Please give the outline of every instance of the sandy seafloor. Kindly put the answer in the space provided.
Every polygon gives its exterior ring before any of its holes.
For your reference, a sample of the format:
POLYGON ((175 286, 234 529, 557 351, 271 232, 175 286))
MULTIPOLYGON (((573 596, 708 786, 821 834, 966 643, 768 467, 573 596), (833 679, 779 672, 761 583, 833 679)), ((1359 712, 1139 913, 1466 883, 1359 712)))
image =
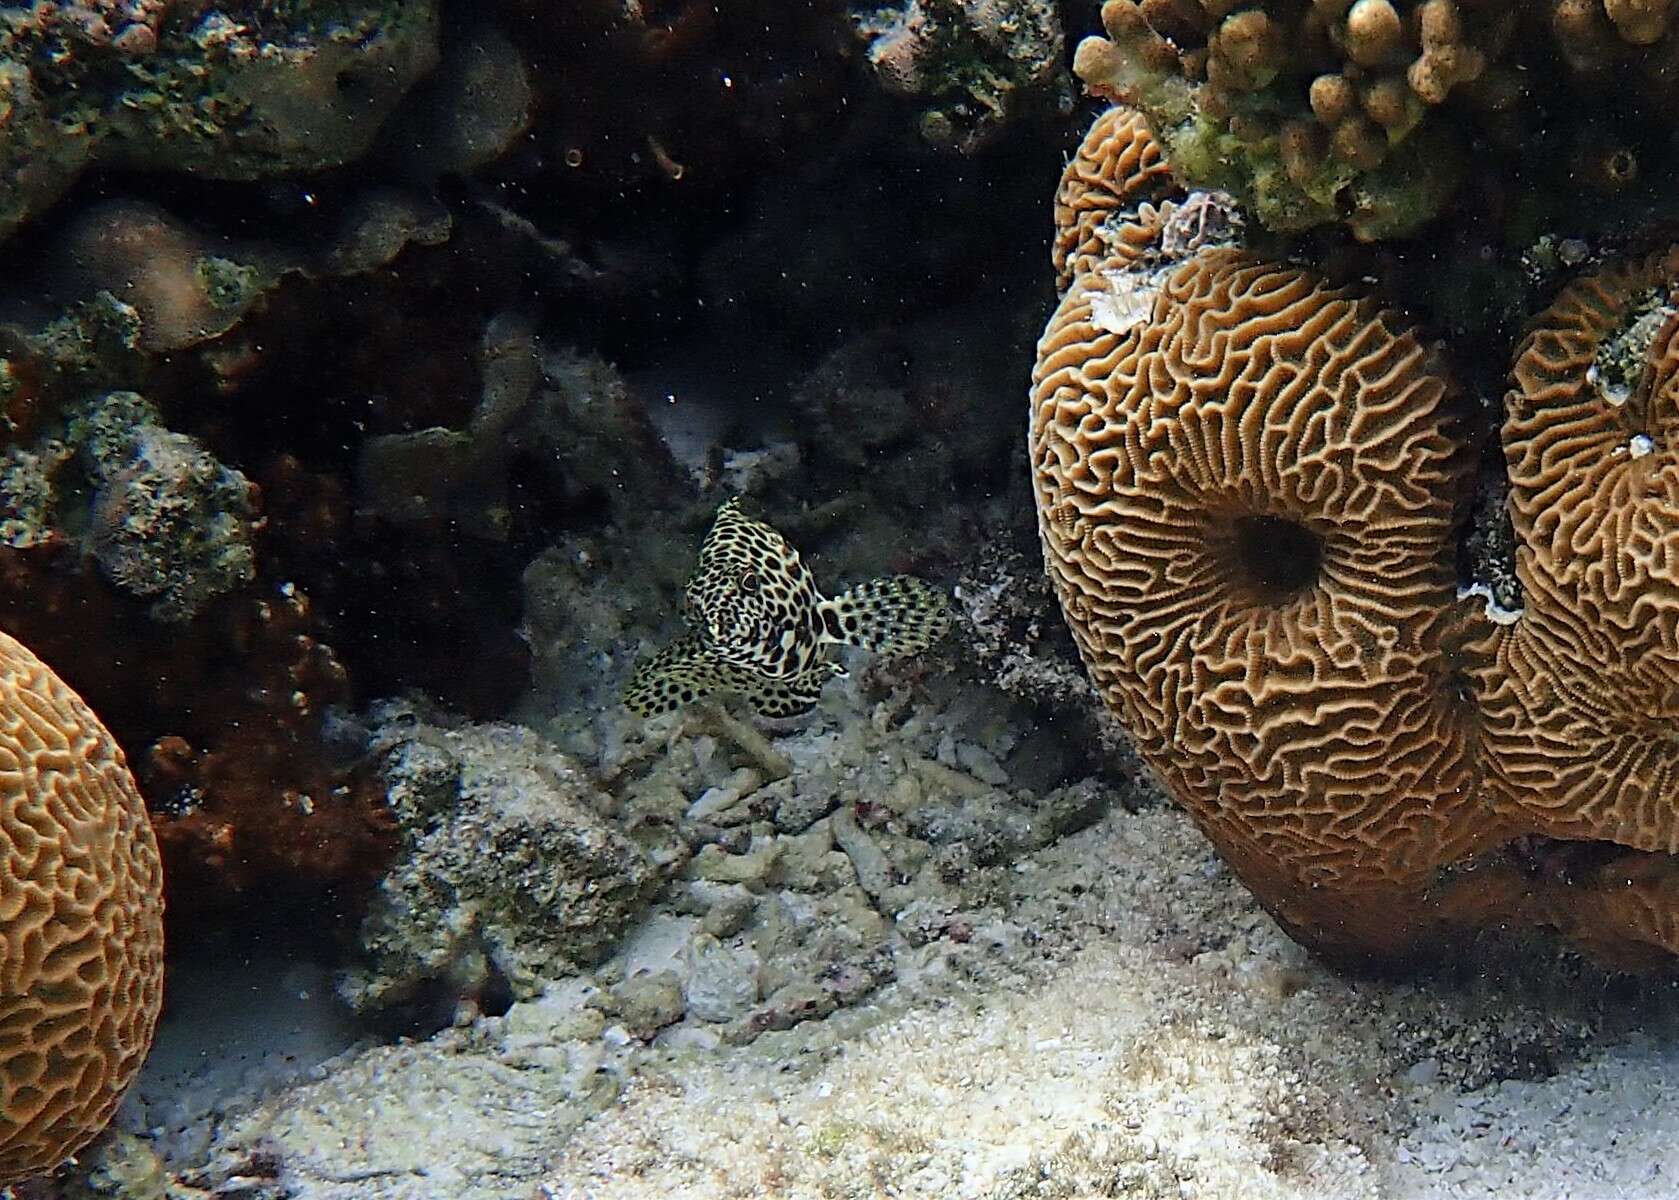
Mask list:
MULTIPOLYGON (((1017 1200, 1033 1197, 1637 1197, 1679 1194, 1679 1063, 1669 1014, 1679 1008, 1668 982, 1608 977, 1545 943, 1478 947, 1471 961, 1406 982, 1354 980, 1320 965, 1272 924, 1177 810, 1134 789, 1091 826, 1013 861, 954 955, 934 943, 902 952, 896 979, 863 1003, 732 1048, 674 1029, 651 1039, 575 1028, 576 992, 567 986, 418 1043, 352 1047, 317 1065, 345 1034, 322 1016, 328 983, 293 970, 266 1013, 248 997, 230 1008, 246 1040, 233 1051, 216 1035, 216 1003, 178 1008, 123 1123, 169 1125, 192 1159, 219 1165, 197 1177, 210 1194, 352 1200, 700 1197, 909 1197, 1017 1200), (259 1064, 252 1023, 272 1025, 279 1072, 259 1064), (243 1084, 227 1064, 242 1061, 252 1070, 243 1084)), ((656 964, 681 918, 658 905, 619 956, 656 964)))
MULTIPOLYGON (((1679 1194, 1679 1065, 1670 1036, 1594 1035, 1596 998, 1575 991, 1560 969, 1526 971, 1506 961, 1504 979, 1398 985, 1350 981, 1318 965, 1259 911, 1176 811, 1115 811, 1102 823, 1022 866, 1023 878, 1049 883, 1032 916, 1055 925, 1044 948, 1013 947, 1020 975, 945 1004, 905 1007, 841 1048, 793 1068, 757 1057, 660 1071, 631 1089, 622 1109, 581 1129, 548 1178, 551 1195, 571 1197, 748 1196, 1085 1197, 1631 1197, 1679 1194), (1197 934, 1227 944, 1191 954, 1197 934)), ((1656 988, 1633 1007, 1666 1008, 1656 988)))

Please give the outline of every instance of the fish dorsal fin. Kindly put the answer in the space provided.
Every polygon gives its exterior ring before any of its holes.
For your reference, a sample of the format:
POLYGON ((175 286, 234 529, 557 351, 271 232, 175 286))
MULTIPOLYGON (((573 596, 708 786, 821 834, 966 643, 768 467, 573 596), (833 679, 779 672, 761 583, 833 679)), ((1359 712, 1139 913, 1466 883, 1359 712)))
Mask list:
POLYGON ((820 604, 824 641, 858 646, 888 657, 911 655, 929 648, 950 628, 952 607, 943 591, 913 576, 897 575, 866 581, 820 604))

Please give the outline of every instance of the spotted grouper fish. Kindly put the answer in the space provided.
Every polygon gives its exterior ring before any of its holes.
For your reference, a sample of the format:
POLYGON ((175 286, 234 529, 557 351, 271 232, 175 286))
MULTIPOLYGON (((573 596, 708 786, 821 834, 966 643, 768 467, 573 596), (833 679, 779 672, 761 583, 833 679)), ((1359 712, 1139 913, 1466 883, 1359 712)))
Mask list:
POLYGON ((623 698, 632 712, 645 717, 665 713, 715 692, 737 692, 764 716, 788 717, 813 708, 827 679, 845 672, 827 648, 838 645, 858 646, 888 657, 908 656, 932 646, 950 625, 950 607, 943 593, 920 579, 899 575, 870 580, 829 599, 822 596, 798 552, 775 529, 742 513, 738 497, 723 503, 702 546, 696 570, 686 585, 684 606, 689 632, 638 665, 623 698))

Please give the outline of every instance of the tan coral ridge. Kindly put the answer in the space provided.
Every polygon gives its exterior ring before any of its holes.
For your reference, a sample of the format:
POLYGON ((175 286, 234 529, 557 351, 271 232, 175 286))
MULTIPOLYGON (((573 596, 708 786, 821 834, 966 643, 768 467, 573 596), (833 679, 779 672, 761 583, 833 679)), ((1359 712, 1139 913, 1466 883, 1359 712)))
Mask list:
POLYGON ((1164 782, 1243 879, 1297 937, 1334 956, 1396 959, 1450 931, 1501 921, 1555 925, 1602 956, 1632 962, 1656 947, 1679 953, 1673 873, 1661 857, 1679 844, 1679 808, 1669 798, 1679 746, 1665 731, 1679 707, 1679 471, 1668 472, 1660 431, 1678 392, 1679 322, 1662 299, 1679 256, 1576 285, 1535 328, 1518 359, 1505 434, 1527 618, 1498 626, 1456 594, 1455 528, 1469 464, 1450 379, 1412 330, 1367 296, 1232 248, 1202 248, 1174 258, 1140 249, 1158 220, 1151 156, 1115 136, 1111 113, 1094 128, 1057 194, 1058 245, 1108 246, 1083 257, 1042 339, 1034 378, 1030 448, 1046 563, 1090 674, 1164 782), (1643 296, 1642 339, 1611 362, 1598 352, 1631 303, 1643 296), (1129 165, 1094 163, 1120 146, 1129 165), (1637 374, 1646 342, 1659 367, 1637 374))
POLYGON ((13 638, 0 633, 0 957, 0 1186, 55 1168, 105 1127, 147 1053, 159 1013, 163 977, 162 870, 148 818, 122 752, 87 706, 43 663, 13 638))
POLYGON ((1641 944, 1679 954, 1679 840, 1679 445, 1679 247, 1607 266, 1570 284, 1535 321, 1516 352, 1502 431, 1525 617, 1501 632, 1484 689, 1489 771, 1510 808, 1552 837, 1600 846, 1598 860, 1574 871, 1602 882, 1597 893, 1552 917, 1582 941, 1601 942, 1605 923, 1633 944, 1603 946, 1610 955, 1631 956, 1641 944))

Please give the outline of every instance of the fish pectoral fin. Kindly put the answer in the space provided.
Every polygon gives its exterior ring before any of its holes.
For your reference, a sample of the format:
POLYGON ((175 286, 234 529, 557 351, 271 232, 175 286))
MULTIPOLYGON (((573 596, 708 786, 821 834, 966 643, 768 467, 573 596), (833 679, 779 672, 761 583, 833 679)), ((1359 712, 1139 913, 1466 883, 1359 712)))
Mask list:
POLYGON ((718 660, 699 635, 689 633, 637 664, 623 695, 624 704, 636 715, 646 718, 670 712, 723 688, 729 667, 718 660))
POLYGON ((782 680, 721 660, 700 635, 689 633, 637 665, 623 696, 625 705, 643 719, 665 714, 717 692, 736 692, 761 714, 770 717, 797 716, 812 709, 819 699, 823 685, 836 673, 828 663, 782 680))
POLYGON ((950 602, 944 591, 914 576, 898 575, 869 580, 824 603, 824 628, 834 640, 856 645, 890 658, 918 653, 934 645, 949 629, 953 618, 950 602))
POLYGON ((784 679, 755 678, 746 686, 733 687, 757 712, 765 717, 780 718, 797 716, 809 712, 819 701, 823 687, 828 680, 834 677, 834 673, 824 665, 784 679))

